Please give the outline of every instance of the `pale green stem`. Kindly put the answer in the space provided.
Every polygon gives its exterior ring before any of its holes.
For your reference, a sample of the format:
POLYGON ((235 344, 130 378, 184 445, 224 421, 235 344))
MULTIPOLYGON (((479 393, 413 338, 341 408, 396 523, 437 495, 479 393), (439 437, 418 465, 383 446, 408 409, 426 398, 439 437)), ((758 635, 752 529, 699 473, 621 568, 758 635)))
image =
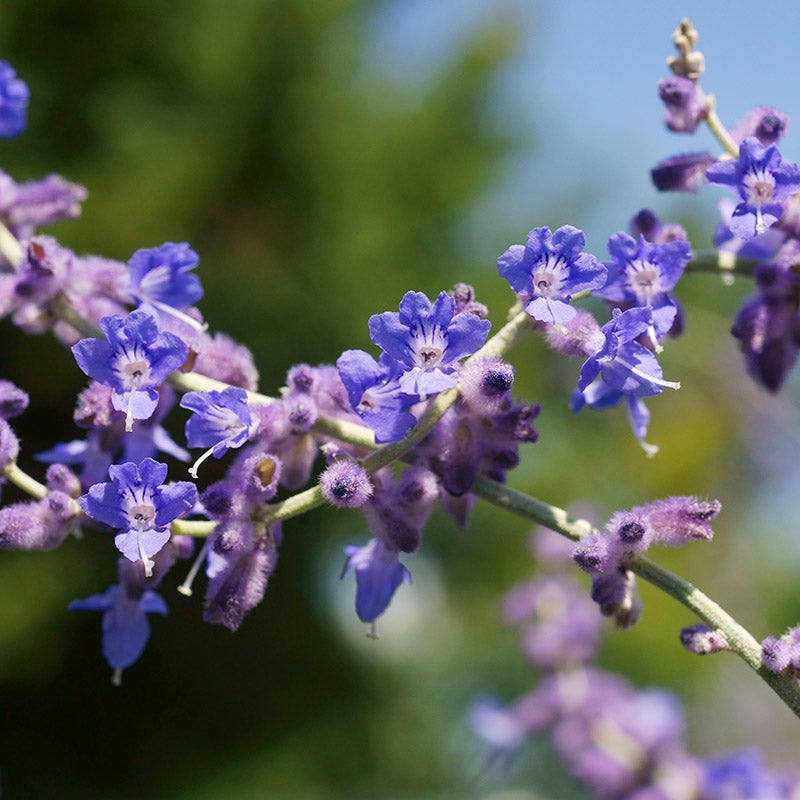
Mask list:
POLYGON ((5 476, 10 482, 35 499, 42 499, 47 496, 48 492, 47 487, 37 481, 31 476, 18 467, 16 463, 9 463, 3 470, 5 476))
POLYGON ((734 159, 738 158, 739 154, 739 147, 733 140, 725 127, 716 112, 716 101, 714 95, 707 95, 707 113, 705 119, 707 125, 715 137, 727 153, 734 159))

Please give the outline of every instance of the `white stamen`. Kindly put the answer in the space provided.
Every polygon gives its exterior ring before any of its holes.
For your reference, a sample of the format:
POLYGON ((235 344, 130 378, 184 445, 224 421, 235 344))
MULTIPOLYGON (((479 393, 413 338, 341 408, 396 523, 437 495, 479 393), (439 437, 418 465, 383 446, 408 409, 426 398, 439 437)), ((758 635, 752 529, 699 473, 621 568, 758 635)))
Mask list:
POLYGON ((190 326, 198 332, 202 332, 208 329, 208 322, 201 323, 184 313, 173 307, 156 300, 148 299, 147 302, 159 310, 166 314, 176 318, 190 326))
POLYGON ((121 686, 122 680, 122 668, 115 668, 112 674, 111 681, 112 685, 117 687, 121 686))
POLYGON ((152 577, 155 562, 147 557, 143 550, 141 537, 140 533, 137 538, 139 554, 143 564, 146 578, 152 577))
POLYGON ((134 419, 132 411, 133 396, 133 392, 130 391, 127 406, 125 426, 125 432, 132 432, 134 419))
POLYGON ((212 447, 203 453, 193 464, 188 470, 189 473, 196 481, 198 477, 198 469, 201 463, 211 456, 214 448, 212 447))
POLYGON ((379 638, 377 631, 377 625, 374 619, 370 624, 370 629, 366 636, 371 639, 376 640, 379 638))
POLYGON ((666 381, 649 375, 622 359, 618 357, 615 360, 620 364, 629 370, 633 374, 642 379, 650 383, 667 388, 679 389, 681 385, 679 382, 666 381))
POLYGON ((187 597, 192 595, 192 584, 198 573, 201 565, 205 559, 209 548, 209 539, 206 539, 200 551, 184 581, 181 585, 177 587, 178 591, 182 594, 187 597))

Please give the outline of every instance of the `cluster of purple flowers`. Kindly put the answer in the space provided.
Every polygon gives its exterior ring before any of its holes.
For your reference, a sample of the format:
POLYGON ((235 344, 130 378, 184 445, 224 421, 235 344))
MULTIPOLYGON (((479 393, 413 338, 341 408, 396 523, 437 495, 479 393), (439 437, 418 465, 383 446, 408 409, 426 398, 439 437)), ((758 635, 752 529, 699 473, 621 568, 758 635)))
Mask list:
MULTIPOLYGON (((481 481, 502 483, 519 461, 519 445, 536 442, 539 405, 513 399, 514 367, 488 347, 488 312, 465 283, 432 299, 421 292, 407 291, 396 310, 372 315, 367 326, 380 355, 347 349, 333 366, 298 364, 290 369, 278 398, 257 394, 258 375, 248 350, 223 335, 210 335, 197 305, 203 298, 198 256, 186 242, 138 249, 125 264, 96 256, 79 256, 36 229, 79 214, 86 191, 56 175, 22 184, 0 172, 0 314, 30 333, 50 331, 69 348, 89 383, 79 396, 73 419, 87 434, 37 455, 49 464, 44 484, 26 483, 33 500, 0 508, 0 548, 51 549, 83 526, 114 532, 118 581, 104 592, 73 602, 69 608, 102 612, 103 652, 118 683, 123 670, 140 659, 150 634, 149 614, 167 614, 167 602, 156 590, 176 563, 195 557, 179 590, 189 596, 198 573, 206 576, 202 618, 235 631, 265 596, 294 503, 306 510, 318 501, 360 512, 371 535, 366 544, 346 546, 343 575, 354 573, 356 614, 372 629, 411 572, 402 559, 418 550, 429 517, 438 504, 462 526, 467 526, 481 481), (176 406, 188 410, 184 447, 169 436, 161 423, 176 406), (203 450, 187 470, 194 481, 170 481, 160 453, 187 464, 190 449, 203 450), (223 477, 198 491, 199 467, 211 457, 230 461, 223 477), (393 454, 393 464, 371 458, 376 449, 393 454), (187 531, 205 539, 198 553, 187 531)), ((603 531, 585 536, 571 552, 572 561, 591 576, 590 599, 563 570, 564 552, 538 553, 553 568, 507 596, 506 620, 522 628, 526 655, 541 674, 539 686, 506 709, 485 701, 474 706, 474 727, 496 749, 514 749, 526 736, 546 731, 570 772, 603 800, 734 800, 752 796, 785 800, 800 789, 797 777, 771 775, 751 752, 705 762, 686 753, 681 710, 673 696, 660 690, 642 690, 591 665, 600 637, 601 611, 623 629, 638 621, 640 607, 633 570, 650 545, 708 540, 720 503, 689 497, 672 497, 614 513, 603 531)), ((542 333, 554 350, 584 359, 570 403, 573 411, 625 404, 634 435, 649 455, 657 449, 646 441, 650 416, 644 400, 680 384, 665 380, 656 355, 683 329, 683 310, 672 293, 693 257, 686 231, 643 210, 607 241, 608 261, 585 252, 585 234, 573 226, 533 228, 523 245, 511 245, 497 260, 497 270, 514 292, 528 328, 542 333), (610 318, 603 325, 572 302, 590 294, 604 302, 610 318)), ((692 153, 665 160, 652 173, 658 188, 696 191, 707 180, 735 193, 715 241, 721 251, 754 261, 756 294, 746 301, 731 329, 741 343, 749 373, 770 391, 777 391, 800 351, 800 167, 783 161, 776 144, 788 127, 788 118, 773 109, 759 108, 724 136, 729 158, 692 153)), ((698 86, 704 63, 692 27, 685 22, 675 34, 674 76, 658 84, 669 129, 692 133, 702 121, 715 125, 713 102, 698 86)), ((7 478, 15 471, 20 443, 8 421, 25 411, 29 398, 12 384, 0 380, 0 467, 7 478)), ((24 128, 28 91, 9 65, 0 61, 0 136, 15 136, 24 128)), ((761 643, 765 669, 793 680, 800 674, 800 628, 761 643)), ((681 643, 693 653, 706 654, 729 648, 724 632, 699 623, 681 631, 681 643)))
MULTIPOLYGON (((533 541, 537 560, 547 571, 512 589, 503 601, 503 617, 518 630, 525 656, 539 676, 534 688, 506 705, 488 695, 473 702, 470 715, 473 729, 495 753, 513 754, 531 737, 548 735, 552 750, 572 776, 599 800, 790 800, 800 791, 800 772, 769 770, 755 749, 702 758, 690 754, 686 743, 684 713, 678 698, 667 690, 651 687, 639 689, 628 681, 593 664, 602 633, 600 619, 582 588, 567 571, 570 545, 554 546, 551 533, 545 530, 533 541)), ((660 508, 656 503, 649 513, 674 518, 676 508, 660 508)))
POLYGON ((578 385, 572 399, 572 410, 578 412, 586 405, 599 409, 626 402, 632 430, 643 448, 651 455, 658 449, 645 441, 649 423, 649 412, 642 398, 659 394, 665 387, 680 388, 677 382, 665 381, 655 353, 662 351, 662 340, 681 331, 679 306, 670 294, 693 254, 684 231, 677 226, 661 226, 654 217, 646 227, 639 222, 652 214, 644 210, 632 220, 631 228, 636 237, 620 231, 608 240, 609 262, 601 263, 592 255, 583 252, 585 235, 573 226, 563 226, 552 233, 547 227, 530 231, 526 245, 512 245, 497 261, 498 273, 508 281, 525 310, 543 330, 552 346, 569 355, 578 355, 587 359, 580 371, 578 385), (569 304, 573 296, 585 292, 604 299, 612 311, 612 319, 601 328, 592 315, 569 304))
MULTIPOLYGON (((779 390, 796 361, 800 342, 800 288, 796 268, 800 260, 800 206, 796 195, 800 192, 800 166, 783 159, 777 144, 789 129, 789 117, 774 108, 759 106, 748 112, 738 125, 721 133, 727 152, 718 159, 706 152, 694 152, 668 158, 653 168, 652 177, 657 189, 696 192, 707 182, 726 187, 737 197, 736 201, 719 203, 723 219, 715 234, 715 244, 719 250, 753 262, 756 292, 744 302, 731 328, 732 335, 739 341, 748 373, 761 386, 772 393, 779 390)), ((676 35, 685 51, 684 56, 673 59, 671 65, 677 75, 659 82, 659 93, 666 106, 665 119, 668 128, 676 132, 693 133, 700 122, 713 116, 719 128, 712 102, 698 85, 703 69, 702 57, 695 48, 697 34, 687 22, 676 35)))

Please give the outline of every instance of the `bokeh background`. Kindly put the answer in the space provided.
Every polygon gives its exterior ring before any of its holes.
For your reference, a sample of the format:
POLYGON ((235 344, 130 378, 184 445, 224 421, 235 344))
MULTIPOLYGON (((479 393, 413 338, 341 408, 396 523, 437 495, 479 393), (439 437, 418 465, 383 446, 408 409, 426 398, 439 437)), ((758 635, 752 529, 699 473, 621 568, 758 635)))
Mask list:
MULTIPOLYGON (((433 295, 459 281, 472 282, 498 328, 514 298, 495 272, 495 258, 534 226, 572 224, 586 230, 590 249, 604 259, 606 239, 643 206, 688 226, 695 249, 709 248, 720 193, 711 187, 697 197, 663 197, 650 186, 648 171, 661 157, 715 146, 705 131, 691 141, 664 132, 656 89, 679 17, 692 16, 709 66, 703 84, 730 125, 757 103, 797 112, 795 50, 800 12, 787 2, 754 16, 745 2, 675 3, 459 0, 4 0, 0 5, 0 56, 11 61, 32 89, 29 132, 3 144, 0 166, 19 181, 57 172, 90 190, 82 217, 47 231, 75 250, 127 260, 137 248, 187 240, 201 256, 202 309, 210 324, 252 347, 266 393, 278 390, 291 364, 333 362, 344 348, 369 348, 368 315, 393 308, 409 288, 433 295)), ((173 590, 183 575, 166 581, 170 617, 155 619, 147 652, 114 689, 99 650, 99 617, 65 610, 69 600, 104 590, 115 578, 115 550, 94 532, 51 553, 1 553, 0 562, 0 778, 7 798, 286 800, 487 798, 512 789, 518 799, 582 797, 551 761, 544 743, 534 744, 506 771, 492 764, 467 727, 466 706, 478 691, 512 698, 532 683, 512 632, 499 625, 498 597, 532 570, 525 522, 480 505, 467 532, 435 513, 422 550, 407 562, 414 575, 380 623, 380 640, 368 640, 352 609, 354 583, 338 580, 344 544, 365 542, 369 534, 359 514, 320 510, 291 522, 266 599, 235 634, 200 622, 200 597, 187 600, 173 590)), ((687 309, 687 332, 663 353, 664 374, 684 387, 653 399, 651 438, 662 449, 649 461, 634 442, 621 409, 572 417, 566 406, 580 366, 556 357, 539 341, 524 341, 513 352, 519 396, 543 402, 540 436, 509 483, 559 505, 588 504, 600 523, 615 509, 682 492, 720 498, 716 541, 658 558, 700 585, 761 637, 800 622, 796 378, 778 398, 750 386, 727 328, 749 286, 697 275, 686 279, 678 292, 687 309)), ((690 745, 699 756, 759 744, 775 766, 795 760, 800 737, 792 714, 734 657, 692 658, 677 643, 678 629, 694 620, 676 604, 643 586, 644 616, 635 631, 608 634, 601 661, 640 684, 672 686, 686 701, 690 745)), ((1 322, 0 372, 32 393, 32 406, 17 426, 25 448, 21 464, 40 475, 31 454, 79 435, 70 414, 84 378, 65 351, 48 337, 26 337, 1 322)), ((798 152, 791 131, 784 152, 798 152)))

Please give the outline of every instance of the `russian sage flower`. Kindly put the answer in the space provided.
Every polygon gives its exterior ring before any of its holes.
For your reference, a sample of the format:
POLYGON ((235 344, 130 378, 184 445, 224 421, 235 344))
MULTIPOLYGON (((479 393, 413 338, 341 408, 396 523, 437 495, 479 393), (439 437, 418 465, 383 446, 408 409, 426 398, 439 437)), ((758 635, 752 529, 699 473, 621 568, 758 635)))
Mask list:
POLYGON ((612 406, 623 399, 627 400, 631 426, 637 439, 648 454, 655 453, 655 448, 644 441, 649 421, 649 414, 641 398, 658 394, 666 387, 679 389, 681 384, 664 380, 661 368, 654 354, 635 339, 653 327, 652 309, 635 307, 623 312, 614 308, 612 320, 601 328, 603 340, 601 345, 581 368, 577 389, 573 394, 571 405, 574 413, 579 412, 585 404, 599 409, 612 406))
POLYGON ((167 615, 168 609, 162 596, 151 589, 146 589, 125 566, 125 562, 120 560, 119 583, 111 586, 104 593, 73 601, 67 606, 71 610, 85 610, 102 612, 102 654, 114 671, 112 682, 116 685, 120 684, 122 670, 132 665, 141 657, 151 632, 147 615, 151 613, 167 615))
POLYGON ((411 575, 407 568, 400 562, 398 549, 384 542, 382 538, 376 537, 363 547, 348 544, 344 549, 347 559, 342 572, 342 578, 352 569, 356 577, 356 611, 360 621, 372 623, 386 610, 396 590, 403 582, 411 584, 411 575))
POLYGON ((536 320, 551 323, 565 323, 577 314, 569 304, 572 295, 580 291, 599 289, 606 281, 606 268, 592 255, 582 252, 585 245, 585 235, 578 229, 567 224, 552 232, 546 227, 536 228, 529 232, 526 245, 512 245, 497 261, 497 268, 500 276, 507 280, 524 305, 527 313, 536 320))
POLYGON ((489 320, 483 320, 473 313, 455 313, 455 299, 443 291, 433 303, 422 292, 407 292, 399 303, 399 312, 385 312, 371 317, 369 321, 370 339, 403 367, 398 379, 401 391, 408 395, 416 395, 421 400, 455 386, 458 380, 457 361, 477 351, 484 343, 491 326, 489 320))
POLYGON ((730 223, 730 228, 734 235, 741 239, 748 240, 763 232, 779 220, 783 210, 781 202, 800 190, 800 167, 790 162, 784 162, 776 145, 763 146, 756 137, 748 137, 741 143, 738 160, 719 160, 705 171, 709 182, 725 186, 739 196, 740 202, 734 210, 730 223))
POLYGON ((668 129, 674 132, 694 132, 700 122, 707 114, 707 102, 704 94, 698 85, 693 81, 685 77, 676 75, 660 80, 657 87, 659 96, 665 106, 664 122, 668 129))
POLYGON ((0 64, 0 137, 9 138, 16 137, 25 130, 27 120, 26 113, 29 100, 29 90, 27 84, 22 80, 18 78, 14 69, 8 62, 3 60, 0 64))
POLYGON ((640 234, 637 240, 622 231, 611 236, 607 245, 611 260, 606 263, 608 278, 604 286, 593 293, 598 296, 623 309, 639 306, 652 308, 653 324, 648 333, 653 344, 657 349, 657 341, 665 336, 672 326, 677 314, 677 305, 667 293, 676 285, 692 255, 691 247, 688 241, 674 241, 658 244, 648 241, 640 234))
POLYGON ((187 392, 181 400, 180 406, 194 412, 186 424, 185 429, 188 448, 205 447, 209 449, 198 458, 189 470, 192 477, 197 478, 197 469, 202 461, 212 455, 219 459, 228 449, 241 447, 249 438, 252 422, 245 390, 235 387, 229 387, 221 391, 199 392, 187 392))
POLYGON ((192 328, 199 329, 202 325, 181 312, 196 304, 204 294, 199 278, 190 271, 199 265, 199 255, 186 243, 167 242, 158 247, 137 250, 128 262, 130 279, 129 292, 140 305, 152 310, 160 317, 176 317, 189 324, 192 328))
POLYGON ((100 326, 108 340, 82 339, 71 348, 79 367, 87 376, 112 388, 112 402, 114 409, 126 413, 126 431, 132 431, 133 419, 148 419, 156 409, 159 397, 158 387, 175 370, 184 364, 188 356, 188 347, 181 339, 169 332, 160 332, 155 318, 145 311, 135 310, 125 319, 119 314, 100 319, 100 326))
POLYGON ((151 576, 154 563, 151 559, 170 539, 169 523, 192 509, 197 500, 197 490, 193 483, 186 481, 164 484, 168 466, 147 457, 138 465, 132 462, 109 467, 110 482, 94 484, 78 501, 82 509, 90 517, 120 531, 115 538, 117 549, 131 561, 142 561, 147 578, 151 576))
POLYGON ((660 191, 687 191, 697 193, 706 182, 706 171, 716 160, 709 152, 694 152, 668 157, 657 164, 651 171, 651 178, 655 187, 660 191))
POLYGON ((403 373, 403 366, 383 352, 378 363, 370 354, 360 350, 347 350, 337 359, 336 366, 341 380, 347 391, 350 405, 355 412, 374 432, 377 444, 401 440, 416 422, 416 417, 406 410, 420 399, 415 395, 408 395, 400 387, 400 377, 403 373))

